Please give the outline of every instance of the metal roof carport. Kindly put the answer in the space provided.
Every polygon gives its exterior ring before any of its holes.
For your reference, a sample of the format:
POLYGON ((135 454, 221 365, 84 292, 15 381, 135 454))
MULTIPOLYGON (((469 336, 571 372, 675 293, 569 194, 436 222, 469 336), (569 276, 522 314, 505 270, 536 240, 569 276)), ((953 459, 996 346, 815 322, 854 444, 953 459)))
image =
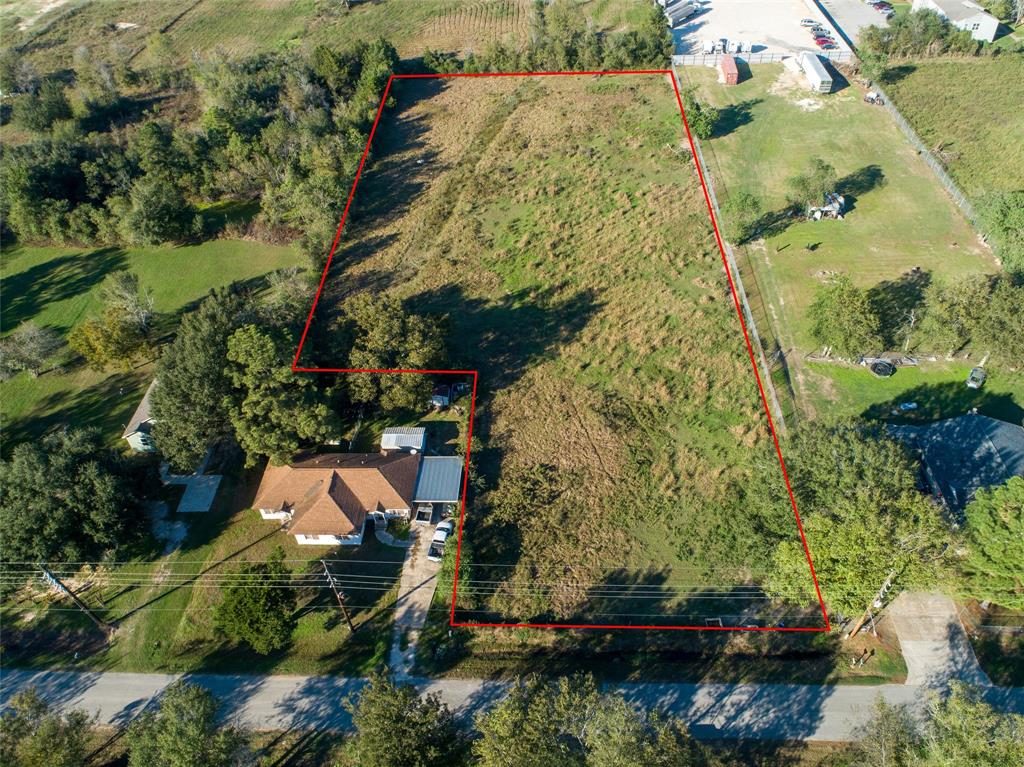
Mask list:
POLYGON ((464 459, 460 456, 424 456, 421 461, 413 498, 415 503, 455 503, 460 500, 464 465, 464 459))

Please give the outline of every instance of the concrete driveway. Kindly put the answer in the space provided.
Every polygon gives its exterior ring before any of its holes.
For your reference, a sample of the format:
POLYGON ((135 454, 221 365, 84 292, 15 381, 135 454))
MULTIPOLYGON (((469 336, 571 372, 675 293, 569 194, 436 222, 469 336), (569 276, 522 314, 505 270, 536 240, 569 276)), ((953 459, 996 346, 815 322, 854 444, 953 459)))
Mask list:
POLYGON ((394 674, 400 678, 409 678, 415 658, 415 650, 420 631, 426 623, 430 607, 437 585, 437 575, 440 569, 440 563, 430 561, 427 556, 435 525, 418 525, 413 523, 415 542, 406 551, 401 578, 399 595, 396 601, 394 617, 394 632, 389 661, 394 674))
POLYGON ((888 22, 883 15, 861 0, 820 0, 831 19, 832 26, 841 32, 853 44, 858 44, 860 31, 864 28, 870 26, 888 26, 888 22))
POLYGON ((980 666, 959 618, 955 603, 948 596, 933 593, 903 592, 889 605, 887 612, 899 640, 908 671, 906 684, 941 689, 955 679, 975 685, 990 686, 991 682, 980 666))

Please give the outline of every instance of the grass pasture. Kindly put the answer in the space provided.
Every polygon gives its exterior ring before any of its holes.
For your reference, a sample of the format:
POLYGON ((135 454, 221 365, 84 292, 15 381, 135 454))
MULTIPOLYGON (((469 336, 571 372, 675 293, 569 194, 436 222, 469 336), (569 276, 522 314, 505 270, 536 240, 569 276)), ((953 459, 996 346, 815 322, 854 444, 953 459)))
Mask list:
POLYGON ((924 143, 945 160, 946 169, 966 194, 976 197, 987 192, 1015 191, 1024 187, 1024 123, 1019 110, 1024 101, 1024 54, 1006 54, 994 57, 962 58, 950 60, 924 60, 895 67, 884 86, 904 117, 909 121, 924 143))
MULTIPOLYGON (((842 410, 856 413, 897 395, 894 387, 940 386, 958 378, 965 363, 926 365, 916 371, 902 371, 890 381, 874 386, 854 371, 803 365, 803 356, 816 350, 805 314, 817 288, 830 274, 845 273, 885 305, 898 304, 906 294, 918 294, 931 281, 953 282, 971 274, 996 272, 997 263, 885 110, 863 103, 860 90, 850 85, 824 97, 810 93, 779 65, 753 66, 750 77, 735 87, 718 85, 713 69, 683 67, 681 78, 697 86, 700 95, 722 110, 724 129, 704 145, 720 201, 745 190, 761 197, 768 212, 785 208, 788 178, 804 171, 810 159, 820 156, 836 168, 840 189, 853 207, 843 221, 795 221, 738 250, 749 289, 763 305, 765 318, 787 356, 799 405, 806 415, 842 410)), ((1003 413, 1019 411, 1024 399, 1024 380, 1008 376, 999 391, 1012 397, 1016 404, 998 408, 1003 413)))
MULTIPOLYGON (((694 168, 677 150, 683 130, 670 85, 656 75, 625 77, 503 78, 399 83, 396 112, 387 114, 373 145, 376 160, 363 177, 316 321, 329 322, 331 308, 356 290, 392 291, 417 311, 448 315, 451 364, 481 371, 473 456, 489 490, 468 515, 466 538, 475 547, 475 577, 502 583, 485 601, 506 620, 585 616, 588 623, 608 623, 609 616, 635 623, 670 615, 669 624, 703 619, 709 613, 733 621, 759 613, 763 602, 729 593, 732 586, 755 583, 767 563, 761 520, 743 504, 778 467, 694 168), (495 511, 492 501, 507 493, 503 484, 536 467, 549 467, 551 502, 528 499, 512 520, 495 511), (594 607, 593 591, 607 582, 621 596, 594 607), (546 592, 537 600, 532 583, 546 592)), ((771 510, 782 527, 792 520, 791 509, 771 510)), ((307 364, 339 364, 308 350, 307 364)), ((821 618, 795 611, 811 625, 821 618)))
MULTIPOLYGON (((302 262, 298 249, 242 241, 212 240, 197 245, 124 250, 117 248, 92 249, 18 246, 4 249, 0 280, 3 297, 0 327, 5 334, 26 320, 66 333, 77 323, 99 310, 96 292, 105 275, 125 268, 139 274, 140 286, 153 292, 157 334, 171 332, 180 313, 194 307, 211 289, 237 282, 258 285, 266 273, 302 262)), ((98 427, 108 440, 115 442, 142 396, 152 374, 151 364, 129 371, 94 371, 65 354, 61 370, 51 370, 34 379, 25 372, 0 385, 5 450, 19 441, 44 433, 58 424, 98 427)))

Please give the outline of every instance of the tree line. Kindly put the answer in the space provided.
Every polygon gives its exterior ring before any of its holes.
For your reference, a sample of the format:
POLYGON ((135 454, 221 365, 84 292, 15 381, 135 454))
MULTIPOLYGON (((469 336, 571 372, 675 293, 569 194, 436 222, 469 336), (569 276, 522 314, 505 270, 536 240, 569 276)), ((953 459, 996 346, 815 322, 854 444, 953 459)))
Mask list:
POLYGON ((238 59, 214 54, 196 61, 175 80, 179 91, 193 93, 201 105, 195 122, 176 122, 146 113, 138 120, 144 97, 123 95, 132 86, 161 84, 152 72, 140 73, 83 55, 76 55, 70 89, 53 74, 45 79, 11 66, 6 55, 3 80, 18 91, 11 119, 35 136, 25 145, 5 148, 0 163, 6 181, 0 207, 9 233, 24 241, 97 245, 150 245, 202 237, 208 234, 199 207, 225 199, 259 200, 259 212, 248 233, 268 238, 297 239, 314 260, 323 259, 332 240, 344 200, 343 189, 351 182, 385 83, 399 62, 394 46, 382 39, 341 51, 320 45, 305 53, 265 53, 238 59))
POLYGON ((637 20, 633 28, 626 31, 603 33, 597 31, 576 0, 535 0, 531 10, 527 44, 517 45, 496 41, 491 43, 479 54, 470 53, 462 60, 448 53, 428 49, 423 58, 423 65, 433 72, 445 73, 460 72, 588 71, 642 68, 665 68, 673 50, 673 43, 660 7, 652 3, 636 10, 637 20))
MULTIPOLYGON (((893 575, 893 594, 912 587, 933 588, 941 584, 954 591, 1014 609, 1024 609, 1024 524, 1018 511, 1024 507, 1024 478, 1012 478, 1004 485, 978 492, 965 510, 964 523, 955 529, 939 505, 917 488, 917 461, 904 445, 888 434, 882 425, 847 420, 800 431, 787 449, 787 466, 815 566, 830 613, 851 617, 862 614, 888 576, 893 575)), ((793 534, 780 529, 773 555, 773 566, 764 588, 771 596, 798 602, 815 601, 803 545, 793 534)), ((781 480, 773 480, 769 494, 762 501, 770 509, 785 508, 789 498, 781 480)), ((755 519, 771 519, 769 511, 754 507, 755 519)))
POLYGON ((933 353, 951 357, 969 345, 976 351, 989 354, 992 365, 1018 369, 1024 359, 1024 336, 1020 333, 1019 318, 1024 312, 1024 285, 1019 276, 1004 273, 996 275, 973 275, 954 282, 934 282, 926 286, 919 300, 900 307, 895 314, 889 309, 885 289, 867 289, 856 286, 847 274, 830 276, 817 290, 808 311, 812 336, 822 346, 831 348, 840 356, 852 359, 893 349, 905 348, 920 353, 933 353))
MULTIPOLYGON (((235 59, 216 53, 195 59, 185 70, 173 67, 166 43, 157 35, 149 41, 155 66, 137 72, 114 55, 105 57, 83 45, 74 56, 70 80, 56 74, 43 77, 11 49, 0 54, 0 89, 15 96, 10 119, 33 136, 28 144, 4 148, 0 162, 5 181, 0 210, 7 236, 38 243, 139 246, 209 237, 215 224, 200 213, 205 205, 224 200, 259 200, 256 219, 237 226, 233 233, 270 240, 297 240, 316 265, 321 266, 335 234, 345 195, 357 168, 386 80, 400 66, 396 49, 384 39, 360 43, 341 52, 323 44, 304 52, 266 53, 235 59), (145 108, 149 94, 166 92, 193 95, 201 107, 196 120, 172 120, 145 108)), ((633 30, 599 34, 574 1, 557 0, 549 5, 538 1, 532 9, 529 41, 520 47, 495 42, 483 52, 463 59, 428 51, 422 63, 433 71, 493 71, 564 70, 664 66, 673 45, 659 10, 652 4, 633 30)))

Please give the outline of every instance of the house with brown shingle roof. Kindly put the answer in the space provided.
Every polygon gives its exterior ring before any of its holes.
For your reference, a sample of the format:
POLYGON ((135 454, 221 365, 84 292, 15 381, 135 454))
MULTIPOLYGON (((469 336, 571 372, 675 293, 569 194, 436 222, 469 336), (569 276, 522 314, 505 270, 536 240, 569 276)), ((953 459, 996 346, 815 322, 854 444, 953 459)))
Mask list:
POLYGON ((299 544, 322 545, 359 545, 362 541, 365 523, 369 516, 384 518, 408 518, 412 509, 421 457, 416 453, 396 452, 389 454, 324 454, 301 457, 290 465, 280 466, 268 465, 253 504, 264 519, 290 520, 289 531, 299 544))

